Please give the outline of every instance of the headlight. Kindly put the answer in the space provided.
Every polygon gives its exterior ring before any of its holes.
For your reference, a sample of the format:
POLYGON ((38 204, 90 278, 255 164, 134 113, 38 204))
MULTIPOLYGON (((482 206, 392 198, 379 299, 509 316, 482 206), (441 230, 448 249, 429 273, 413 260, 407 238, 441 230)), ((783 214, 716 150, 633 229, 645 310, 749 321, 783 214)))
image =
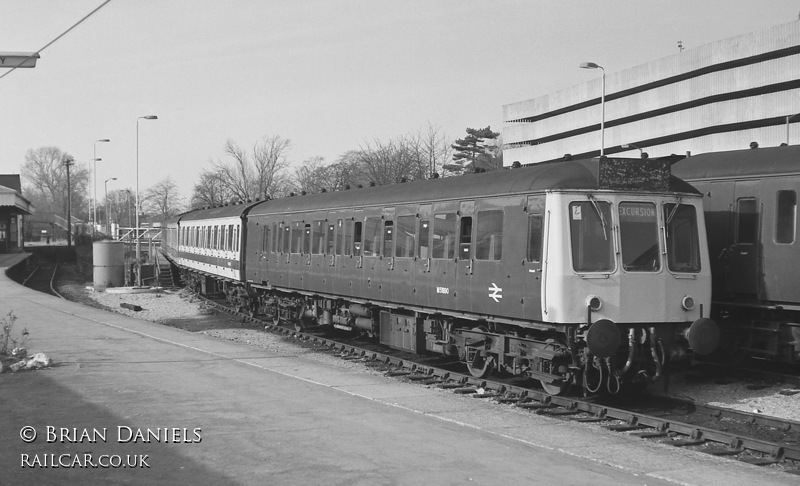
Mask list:
POLYGON ((681 302, 682 307, 686 310, 689 311, 693 309, 695 305, 695 301, 692 297, 687 295, 688 296, 684 296, 681 302))

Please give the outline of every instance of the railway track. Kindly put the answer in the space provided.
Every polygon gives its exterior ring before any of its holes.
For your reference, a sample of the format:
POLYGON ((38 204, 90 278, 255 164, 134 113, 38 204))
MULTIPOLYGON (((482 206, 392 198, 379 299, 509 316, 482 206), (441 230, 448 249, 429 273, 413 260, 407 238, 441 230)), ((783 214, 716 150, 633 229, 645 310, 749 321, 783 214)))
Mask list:
POLYGON ((550 395, 532 385, 513 380, 481 379, 454 370, 446 363, 433 364, 390 351, 377 351, 369 346, 343 339, 333 339, 315 332, 292 329, 240 313, 217 301, 205 299, 208 304, 216 309, 255 324, 263 325, 264 329, 321 351, 328 352, 346 360, 357 361, 384 372, 388 376, 407 381, 440 388, 479 399, 489 399, 528 410, 534 413, 586 423, 595 423, 610 430, 664 443, 762 466, 772 465, 788 473, 800 475, 800 423, 779 418, 749 413, 681 400, 650 396, 650 400, 628 396, 625 404, 618 398, 586 398, 550 395))

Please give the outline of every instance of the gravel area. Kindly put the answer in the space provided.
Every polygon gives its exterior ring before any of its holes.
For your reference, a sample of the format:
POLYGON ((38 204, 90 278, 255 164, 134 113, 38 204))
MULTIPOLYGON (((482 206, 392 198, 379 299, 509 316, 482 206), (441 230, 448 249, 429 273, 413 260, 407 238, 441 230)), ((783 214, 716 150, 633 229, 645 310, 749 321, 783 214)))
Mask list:
MULTIPOLYGON (((150 293, 126 294, 95 292, 89 287, 72 287, 64 290, 68 298, 140 319, 156 322, 219 338, 293 355, 303 354, 314 360, 327 362, 332 366, 349 368, 359 372, 375 373, 372 369, 361 364, 339 359, 328 354, 314 351, 309 347, 294 343, 290 339, 265 332, 258 327, 225 314, 215 314, 186 290, 172 290, 150 293), (124 303, 141 306, 142 310, 137 312, 120 306, 124 303)), ((767 383, 706 376, 691 371, 673 374, 667 395, 747 412, 779 417, 800 422, 800 393, 795 393, 794 387, 776 383, 767 383)), ((664 393, 661 386, 652 386, 650 392, 655 393, 664 393)))

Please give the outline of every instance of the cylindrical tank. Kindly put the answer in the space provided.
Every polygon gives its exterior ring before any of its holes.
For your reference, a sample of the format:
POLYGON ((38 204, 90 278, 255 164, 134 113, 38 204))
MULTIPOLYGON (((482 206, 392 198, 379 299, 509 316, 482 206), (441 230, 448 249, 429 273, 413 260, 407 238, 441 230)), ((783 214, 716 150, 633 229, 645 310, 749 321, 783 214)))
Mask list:
POLYGON ((124 242, 118 241, 102 240, 93 243, 93 285, 95 289, 103 289, 109 287, 119 287, 124 285, 124 242))

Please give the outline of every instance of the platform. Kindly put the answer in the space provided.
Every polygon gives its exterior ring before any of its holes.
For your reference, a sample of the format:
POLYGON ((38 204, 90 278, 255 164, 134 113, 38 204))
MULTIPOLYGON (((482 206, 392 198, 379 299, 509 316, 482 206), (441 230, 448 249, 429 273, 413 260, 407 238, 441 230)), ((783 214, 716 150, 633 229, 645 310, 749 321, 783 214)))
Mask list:
POLYGON ((29 350, 50 355, 56 366, 43 370, 0 374, 0 483, 5 484, 157 484, 403 485, 480 484, 707 485, 797 484, 797 477, 612 432, 599 427, 539 416, 522 410, 419 385, 403 383, 380 374, 324 365, 301 347, 292 353, 276 352, 109 313, 29 290, 7 279, 0 268, 0 314, 15 313, 16 328, 30 331, 29 350), (31 461, 83 460, 87 454, 97 462, 101 456, 134 462, 134 467, 30 467, 31 461))

